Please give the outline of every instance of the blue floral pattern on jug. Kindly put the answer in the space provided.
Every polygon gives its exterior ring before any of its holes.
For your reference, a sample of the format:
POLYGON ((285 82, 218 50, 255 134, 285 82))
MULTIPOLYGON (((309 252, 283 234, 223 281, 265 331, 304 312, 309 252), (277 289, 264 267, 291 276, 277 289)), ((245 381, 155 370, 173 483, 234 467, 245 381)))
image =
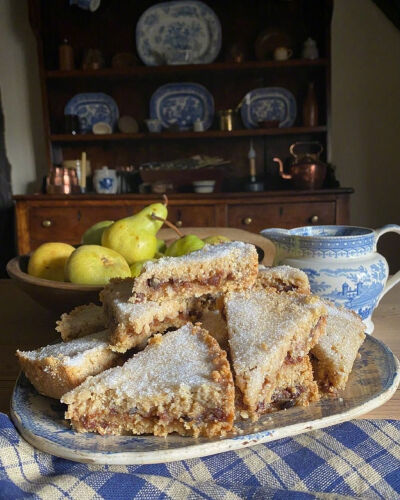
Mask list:
POLYGON ((275 264, 285 264, 300 268, 307 273, 309 279, 312 292, 337 304, 357 312, 366 324, 368 334, 374 330, 371 316, 380 299, 390 288, 400 280, 400 271, 388 280, 388 265, 383 256, 376 252, 376 245, 379 238, 384 233, 391 231, 400 233, 400 226, 394 225, 389 225, 377 230, 362 227, 344 226, 308 226, 288 230, 272 228, 264 230, 260 233, 273 241, 276 247, 275 264))
POLYGON ((99 183, 102 189, 108 190, 112 188, 113 184, 113 179, 109 177, 106 177, 101 179, 100 178, 99 183))

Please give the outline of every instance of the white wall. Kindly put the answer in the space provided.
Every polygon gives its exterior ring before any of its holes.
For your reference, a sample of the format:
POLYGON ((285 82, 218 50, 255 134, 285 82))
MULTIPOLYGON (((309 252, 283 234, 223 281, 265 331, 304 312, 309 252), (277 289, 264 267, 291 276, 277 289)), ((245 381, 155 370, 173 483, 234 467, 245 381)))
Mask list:
MULTIPOLYGON (((352 224, 379 227, 389 222, 400 224, 400 32, 370 0, 336 0, 332 28, 332 162, 337 165, 338 176, 342 185, 354 187, 356 192, 352 197, 352 224)), ((382 250, 398 268, 400 262, 400 237, 386 236, 382 240, 382 250)))
POLYGON ((45 144, 43 134, 42 109, 35 39, 29 26, 27 0, 0 0, 0 88, 5 119, 5 135, 7 155, 11 165, 11 169, 13 192, 17 194, 31 192, 40 185, 40 180, 46 169, 45 150, 45 144))

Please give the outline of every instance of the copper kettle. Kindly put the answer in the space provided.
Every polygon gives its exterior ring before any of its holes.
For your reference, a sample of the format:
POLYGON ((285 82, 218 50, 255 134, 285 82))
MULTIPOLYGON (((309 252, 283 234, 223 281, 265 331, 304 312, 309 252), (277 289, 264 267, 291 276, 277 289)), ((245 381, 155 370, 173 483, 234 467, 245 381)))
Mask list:
POLYGON ((290 166, 290 174, 285 173, 282 160, 276 157, 272 159, 279 164, 279 174, 282 179, 291 179, 293 184, 296 189, 321 189, 327 173, 327 165, 321 161, 319 157, 323 150, 322 145, 318 142, 296 142, 290 146, 289 150, 294 159, 290 166), (311 147, 309 146, 315 147, 316 151, 310 152, 300 151, 305 147, 311 147))

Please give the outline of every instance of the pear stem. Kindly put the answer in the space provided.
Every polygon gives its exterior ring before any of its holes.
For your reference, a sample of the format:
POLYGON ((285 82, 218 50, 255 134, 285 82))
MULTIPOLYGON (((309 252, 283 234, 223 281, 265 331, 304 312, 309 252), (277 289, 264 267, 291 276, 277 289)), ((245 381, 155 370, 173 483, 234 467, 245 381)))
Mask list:
POLYGON ((164 193, 162 197, 163 199, 163 205, 167 207, 168 205, 168 200, 169 202, 167 195, 164 193))
POLYGON ((176 232, 181 239, 184 236, 182 232, 172 223, 166 219, 159 217, 153 213, 151 215, 151 219, 161 221, 176 232))

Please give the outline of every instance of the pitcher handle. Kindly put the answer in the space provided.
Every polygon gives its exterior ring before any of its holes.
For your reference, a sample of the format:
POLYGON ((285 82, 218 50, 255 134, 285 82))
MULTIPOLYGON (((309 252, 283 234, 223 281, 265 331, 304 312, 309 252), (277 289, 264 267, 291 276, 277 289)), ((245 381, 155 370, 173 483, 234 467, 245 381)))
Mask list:
MULTIPOLYGON (((384 234, 390 232, 394 232, 400 234, 400 225, 394 224, 388 224, 379 229, 375 230, 375 236, 374 249, 376 252, 377 243, 380 237, 384 234)), ((379 298, 378 303, 379 303, 383 296, 395 285, 400 281, 400 270, 388 279, 379 298)))

